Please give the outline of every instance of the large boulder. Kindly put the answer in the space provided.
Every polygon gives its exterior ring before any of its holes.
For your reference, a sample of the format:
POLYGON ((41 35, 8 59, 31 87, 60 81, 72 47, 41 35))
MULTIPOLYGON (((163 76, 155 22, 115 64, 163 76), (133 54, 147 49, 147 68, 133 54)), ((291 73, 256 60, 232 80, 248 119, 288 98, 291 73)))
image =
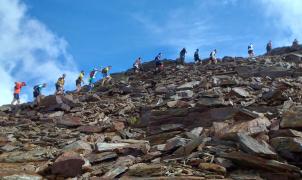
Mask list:
POLYGON ((170 131, 174 131, 182 129, 186 129, 191 130, 196 127, 211 127, 214 122, 219 122, 230 119, 234 118, 235 114, 238 113, 238 109, 231 107, 210 108, 203 106, 202 107, 188 108, 183 108, 171 109, 164 111, 153 111, 147 116, 144 117, 144 123, 146 126, 149 134, 157 134, 170 131))
POLYGON ((71 107, 64 103, 62 99, 62 96, 51 95, 43 98, 40 103, 40 109, 43 111, 56 111, 60 110, 64 111, 68 111, 72 108, 71 107))
POLYGON ((74 99, 74 97, 70 94, 66 95, 52 95, 44 97, 41 101, 39 106, 42 111, 55 111, 59 110, 68 111, 72 108, 81 106, 81 105, 78 100, 74 99))

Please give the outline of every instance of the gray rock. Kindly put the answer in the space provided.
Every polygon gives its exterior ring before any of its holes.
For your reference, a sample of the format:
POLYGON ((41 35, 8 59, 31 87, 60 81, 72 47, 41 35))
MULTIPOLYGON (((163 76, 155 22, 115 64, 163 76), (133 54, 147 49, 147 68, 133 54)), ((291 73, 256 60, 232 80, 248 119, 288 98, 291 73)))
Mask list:
POLYGON ((294 138, 295 137, 277 137, 270 140, 270 144, 278 151, 282 151, 297 152, 301 153, 302 151, 302 138, 298 137, 294 138))
POLYGON ((178 137, 174 137, 174 138, 168 140, 166 144, 164 149, 165 151, 176 150, 176 148, 181 147, 179 146, 183 146, 189 142, 190 140, 183 138, 178 137))
POLYGON ((39 175, 31 174, 19 173, 21 174, 7 175, 1 176, 1 179, 4 180, 41 180, 45 179, 43 177, 39 175))
POLYGON ((194 94, 194 92, 190 90, 187 90, 183 91, 179 91, 176 93, 177 94, 170 97, 170 98, 175 100, 188 99, 192 98, 194 94))
POLYGON ((200 84, 200 81, 191 81, 193 82, 189 82, 177 87, 177 90, 192 90, 192 89, 200 84))
POLYGON ((102 178, 107 179, 113 179, 115 178, 126 171, 128 168, 129 167, 125 167, 119 166, 120 167, 115 167, 109 170, 106 174, 102 176, 102 178))
POLYGON ((113 159, 117 158, 117 154, 114 152, 105 152, 101 153, 92 153, 86 156, 86 157, 89 161, 91 163, 97 163, 111 159, 113 159))
POLYGON ((81 153, 85 152, 87 153, 88 152, 92 152, 92 149, 90 144, 84 141, 80 140, 79 141, 73 142, 74 143, 68 145, 63 148, 64 151, 68 151, 83 152, 81 153))
POLYGON ((250 96, 249 92, 244 89, 240 87, 236 87, 231 89, 233 90, 231 92, 235 94, 236 96, 245 98, 250 96))
POLYGON ((123 148, 124 148, 130 145, 129 143, 97 143, 96 145, 97 151, 101 152, 108 151, 112 151, 116 149, 123 148))
POLYGON ((9 163, 20 163, 29 162, 44 161, 49 159, 55 151, 55 150, 46 149, 42 148, 36 148, 36 149, 29 151, 20 151, 8 152, 0 154, 0 162, 9 163))
POLYGON ((259 156, 272 158, 276 158, 277 154, 271 150, 271 148, 266 144, 260 144, 258 141, 251 137, 247 135, 242 133, 238 133, 236 136, 237 142, 239 142, 240 146, 245 152, 259 156))
POLYGON ((300 106, 296 106, 298 107, 295 107, 290 110, 283 113, 282 118, 280 125, 283 128, 302 128, 302 107, 300 106))

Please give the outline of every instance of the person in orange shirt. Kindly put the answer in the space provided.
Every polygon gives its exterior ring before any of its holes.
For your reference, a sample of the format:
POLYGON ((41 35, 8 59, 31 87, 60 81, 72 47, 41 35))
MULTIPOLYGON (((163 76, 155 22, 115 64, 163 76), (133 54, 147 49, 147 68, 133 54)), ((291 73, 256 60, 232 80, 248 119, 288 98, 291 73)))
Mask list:
POLYGON ((26 83, 24 82, 15 82, 14 93, 14 97, 12 102, 11 103, 13 106, 15 103, 16 101, 18 105, 19 103, 20 105, 20 97, 19 97, 21 90, 23 86, 26 86, 26 83))

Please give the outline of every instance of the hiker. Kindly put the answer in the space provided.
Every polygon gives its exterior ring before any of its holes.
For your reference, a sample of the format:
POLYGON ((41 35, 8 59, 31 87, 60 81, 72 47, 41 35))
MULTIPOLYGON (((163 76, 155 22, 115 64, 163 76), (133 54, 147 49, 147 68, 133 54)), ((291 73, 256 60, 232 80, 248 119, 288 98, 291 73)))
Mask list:
POLYGON ((266 48, 267 54, 270 54, 272 50, 272 41, 270 40, 267 44, 266 48))
POLYGON ((81 84, 85 82, 84 81, 83 79, 85 74, 83 70, 82 70, 79 75, 76 81, 76 86, 77 90, 76 91, 77 93, 80 92, 81 88, 81 84))
POLYGON ((299 43, 297 39, 295 39, 292 44, 292 48, 296 50, 300 49, 299 48, 299 43))
POLYGON ((20 102, 20 94, 22 87, 26 86, 26 83, 24 82, 15 82, 14 92, 13 97, 13 102, 12 100, 11 105, 14 105, 15 103, 16 101, 19 106, 20 102))
POLYGON ((201 60, 199 56, 199 49, 196 49, 195 53, 194 54, 194 58, 195 64, 200 64, 201 62, 201 60))
POLYGON ((183 65, 184 65, 185 61, 185 56, 187 52, 185 48, 183 48, 180 52, 180 56, 179 59, 180 57, 179 61, 180 59, 180 64, 183 65))
POLYGON ((135 73, 139 73, 139 72, 144 70, 142 70, 142 66, 141 57, 140 57, 134 62, 133 67, 135 73))
POLYGON ((112 66, 108 66, 102 69, 103 80, 102 81, 102 85, 103 87, 106 82, 109 83, 111 80, 112 79, 109 72, 112 68, 112 66))
POLYGON ((210 63, 215 64, 217 64, 217 57, 216 59, 217 50, 216 49, 210 53, 210 63))
POLYGON ((63 74, 62 76, 58 78, 56 85, 55 83, 56 89, 55 95, 56 94, 57 95, 64 94, 64 87, 66 74, 63 74))
POLYGON ((159 53, 155 58, 154 60, 155 62, 155 71, 156 73, 162 71, 163 69, 163 63, 161 61, 161 55, 163 54, 159 53))
POLYGON ((40 103, 42 94, 41 93, 42 89, 46 87, 48 85, 45 83, 43 84, 41 84, 34 86, 33 90, 34 104, 39 105, 40 103))
POLYGON ((90 72, 90 76, 88 81, 89 83, 89 91, 91 91, 94 86, 96 75, 98 71, 99 73, 99 70, 95 68, 90 72))
POLYGON ((250 58, 254 57, 254 50, 253 45, 251 42, 250 45, 248 47, 248 54, 250 58))

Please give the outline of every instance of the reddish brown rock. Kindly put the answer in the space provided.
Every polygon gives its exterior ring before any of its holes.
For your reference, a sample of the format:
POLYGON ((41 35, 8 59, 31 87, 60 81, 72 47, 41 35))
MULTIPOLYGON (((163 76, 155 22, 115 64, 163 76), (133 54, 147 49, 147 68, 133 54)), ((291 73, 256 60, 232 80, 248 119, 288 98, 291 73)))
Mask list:
POLYGON ((291 129, 280 129, 282 130, 270 131, 269 134, 270 138, 281 137, 301 137, 302 139, 302 132, 300 131, 295 130, 291 129))
POLYGON ((114 121, 113 124, 113 131, 120 131, 124 129, 125 129, 125 125, 124 122, 116 121, 114 121))
POLYGON ((226 173, 226 168, 224 168, 224 167, 217 164, 211 163, 200 163, 198 167, 203 170, 206 170, 216 172, 220 174, 225 175, 226 173))
POLYGON ((57 125, 60 126, 64 127, 73 128, 78 127, 82 125, 81 118, 79 117, 69 115, 65 115, 57 121, 57 125))
POLYGON ((53 174, 65 177, 74 177, 82 173, 82 167, 85 163, 85 162, 82 157, 75 153, 71 152, 67 152, 63 154, 56 159, 51 168, 51 170, 52 174, 53 174))
POLYGON ((84 126, 80 126, 78 129, 80 132, 89 134, 90 133, 98 133, 102 132, 104 128, 103 128, 100 126, 85 125, 84 126))
POLYGON ((265 117, 260 117, 253 120, 244 122, 239 122, 232 125, 227 126, 220 131, 221 136, 228 136, 228 134, 243 133, 249 135, 253 135, 265 132, 268 132, 268 129, 267 129, 271 124, 269 120, 265 117))
POLYGON ((269 160, 259 157, 240 152, 232 152, 230 153, 221 155, 223 156, 223 157, 231 160, 237 164, 241 165, 242 166, 256 168, 272 172, 280 173, 284 173, 289 177, 295 176, 299 173, 300 169, 298 167, 284 163, 274 160, 269 160))
POLYGON ((131 176, 141 177, 148 176, 158 176, 163 175, 165 171, 163 170, 167 167, 161 164, 152 164, 138 163, 140 164, 136 164, 130 167, 128 173, 131 176))

